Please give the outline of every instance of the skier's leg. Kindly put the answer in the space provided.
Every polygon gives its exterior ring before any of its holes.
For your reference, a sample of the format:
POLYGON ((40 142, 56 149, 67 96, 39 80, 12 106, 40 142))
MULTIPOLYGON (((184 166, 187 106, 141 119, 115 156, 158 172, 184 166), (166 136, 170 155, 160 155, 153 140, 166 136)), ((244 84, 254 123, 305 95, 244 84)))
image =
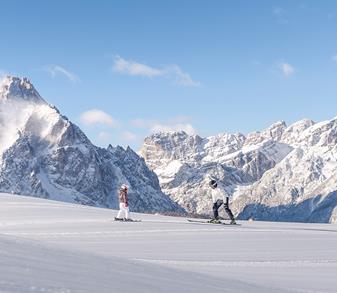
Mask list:
POLYGON ((123 205, 121 202, 119 205, 119 211, 117 215, 117 219, 122 219, 123 209, 123 205))
POLYGON ((125 219, 128 220, 129 218, 129 207, 125 207, 124 205, 125 219))
POLYGON ((214 219, 218 219, 218 207, 217 203, 213 203, 213 217, 214 219))
POLYGON ((214 219, 218 219, 219 213, 218 215, 218 210, 221 206, 223 202, 222 200, 217 200, 213 205, 213 211, 214 219))
POLYGON ((230 198, 226 197, 226 200, 224 204, 224 208, 229 217, 230 217, 231 223, 235 223, 235 219, 233 214, 229 207, 229 199, 230 198))

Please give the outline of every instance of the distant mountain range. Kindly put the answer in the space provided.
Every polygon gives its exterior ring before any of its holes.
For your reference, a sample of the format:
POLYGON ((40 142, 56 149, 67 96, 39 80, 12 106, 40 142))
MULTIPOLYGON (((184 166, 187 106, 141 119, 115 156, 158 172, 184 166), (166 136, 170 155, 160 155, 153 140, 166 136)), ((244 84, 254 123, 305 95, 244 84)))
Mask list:
POLYGON ((209 214, 211 210, 211 198, 208 182, 211 177, 219 179, 222 190, 232 197, 232 207, 239 219, 251 219, 277 221, 328 222, 337 222, 337 118, 319 123, 306 119, 288 126, 282 121, 274 124, 266 130, 245 135, 241 134, 222 134, 206 138, 195 135, 189 135, 184 132, 158 133, 146 138, 140 152, 148 165, 158 176, 163 192, 170 195, 172 199, 191 213, 209 214))
POLYGON ((0 85, 0 191, 46 198, 57 200, 111 208, 118 208, 117 192, 121 184, 126 182, 130 187, 130 206, 133 211, 150 212, 160 211, 165 212, 173 211, 178 212, 183 212, 182 208, 161 191, 157 177, 146 165, 143 159, 138 156, 133 150, 110 146, 106 149, 94 146, 82 131, 65 116, 61 115, 57 108, 48 104, 39 94, 28 79, 7 76, 0 85))
POLYGON ((219 180, 220 188, 232 198, 232 208, 239 219, 249 219, 278 221, 327 222, 337 222, 337 118, 319 123, 306 119, 288 126, 282 121, 274 124, 266 130, 245 135, 241 134, 222 134, 206 138, 181 132, 161 133, 153 134, 145 139, 139 155, 130 148, 114 147, 110 145, 107 149, 94 146, 83 132, 65 116, 61 115, 57 108, 48 104, 26 78, 6 77, 0 85, 0 191, 110 208, 118 208, 117 192, 120 185, 124 182, 130 186, 130 205, 133 211, 144 212, 162 212, 211 214, 211 198, 208 182, 211 177, 219 180))

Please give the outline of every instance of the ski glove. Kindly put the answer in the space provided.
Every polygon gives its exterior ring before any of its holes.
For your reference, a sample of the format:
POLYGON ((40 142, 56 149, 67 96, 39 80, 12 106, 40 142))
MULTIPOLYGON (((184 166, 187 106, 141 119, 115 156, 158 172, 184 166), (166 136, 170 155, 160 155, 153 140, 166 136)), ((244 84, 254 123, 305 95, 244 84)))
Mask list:
POLYGON ((128 202, 127 202, 124 204, 125 208, 129 207, 128 206, 128 202))

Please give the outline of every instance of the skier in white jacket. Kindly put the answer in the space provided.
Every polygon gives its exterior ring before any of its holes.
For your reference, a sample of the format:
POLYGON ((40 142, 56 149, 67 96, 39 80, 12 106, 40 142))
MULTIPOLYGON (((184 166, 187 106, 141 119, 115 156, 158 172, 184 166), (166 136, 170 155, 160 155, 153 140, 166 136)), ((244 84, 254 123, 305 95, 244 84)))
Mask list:
POLYGON ((128 196, 128 186, 124 184, 123 184, 120 189, 119 192, 119 200, 120 204, 119 205, 120 209, 116 218, 114 219, 117 221, 122 221, 120 220, 128 221, 129 219, 129 215, 128 196), (124 213, 124 219, 122 216, 124 213))
POLYGON ((213 211, 214 218, 209 222, 215 223, 219 222, 219 218, 218 209, 222 206, 220 205, 224 205, 224 208, 229 217, 231 221, 230 224, 236 224, 236 222, 233 214, 229 207, 229 197, 226 193, 222 192, 221 191, 218 187, 217 181, 213 179, 209 182, 209 184, 212 190, 213 211))

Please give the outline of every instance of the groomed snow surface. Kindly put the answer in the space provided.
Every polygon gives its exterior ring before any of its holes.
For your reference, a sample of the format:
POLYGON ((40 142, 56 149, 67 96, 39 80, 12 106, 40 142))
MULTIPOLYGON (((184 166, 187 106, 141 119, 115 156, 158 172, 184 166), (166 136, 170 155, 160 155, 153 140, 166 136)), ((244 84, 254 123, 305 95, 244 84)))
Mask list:
POLYGON ((0 292, 124 292, 194 292, 260 292, 337 292, 337 224, 314 224, 251 222, 241 222, 241 226, 189 223, 183 218, 175 218, 156 215, 131 214, 133 218, 142 219, 142 223, 112 222, 117 211, 70 204, 28 197, 0 193, 0 292))

